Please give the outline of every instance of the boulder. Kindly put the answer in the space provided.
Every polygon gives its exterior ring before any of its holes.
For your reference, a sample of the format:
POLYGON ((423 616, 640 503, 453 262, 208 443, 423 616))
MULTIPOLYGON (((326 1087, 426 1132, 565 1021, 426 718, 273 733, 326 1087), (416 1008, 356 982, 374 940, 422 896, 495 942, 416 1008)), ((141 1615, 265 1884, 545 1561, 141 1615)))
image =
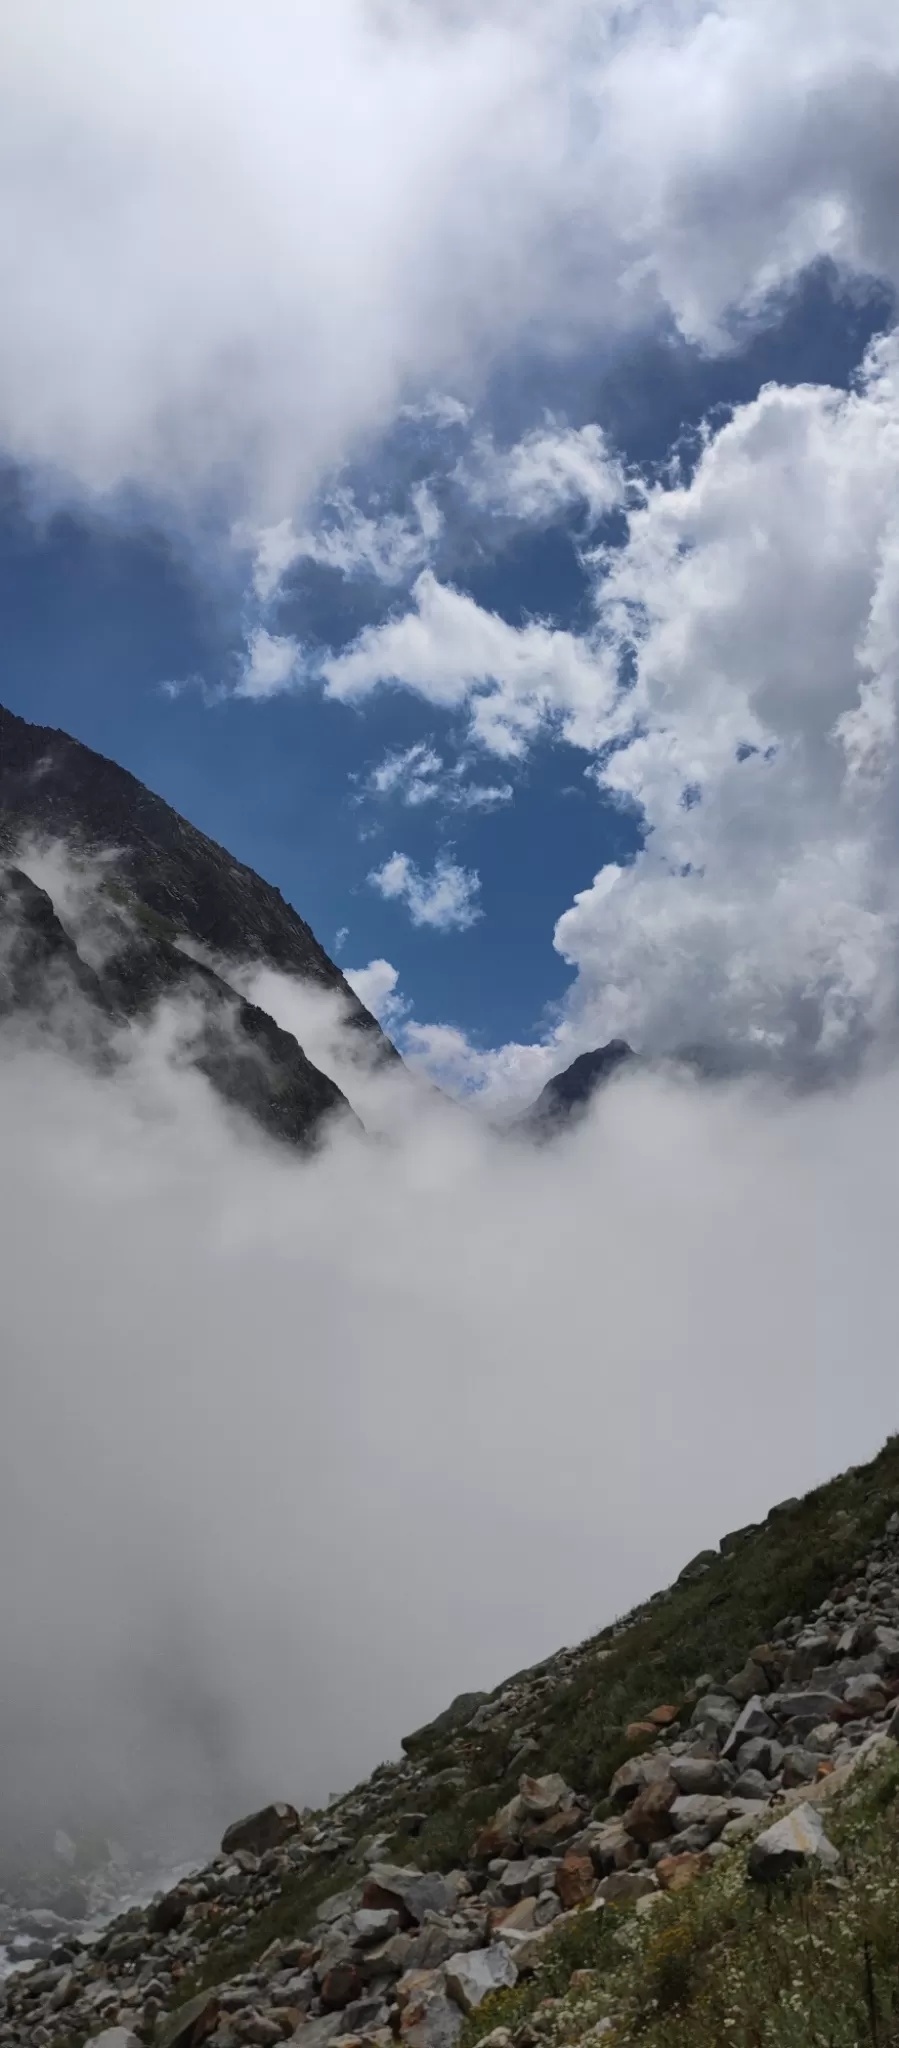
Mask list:
POLYGON ((666 1781, 669 1777, 671 1760, 666 1752, 653 1755, 640 1755, 626 1761, 614 1774, 609 1785, 609 1798, 620 1809, 631 1804, 648 1783, 666 1781))
POLYGON ((364 1948, 387 1942, 399 1929, 399 1911, 393 1908, 363 1908, 353 1914, 349 1931, 352 1942, 364 1948))
POLYGON ((853 1717, 867 1718, 878 1714, 886 1704, 886 1692, 875 1674, 851 1676, 842 1689, 842 1695, 844 1706, 853 1717))
POLYGON ((688 1852, 680 1855, 663 1857, 655 1864, 655 1873, 659 1886, 665 1891, 677 1892, 692 1884, 696 1878, 706 1873, 713 1865, 713 1858, 706 1852, 688 1852))
POLYGON ((279 1846, 300 1828, 300 1815, 293 1806, 282 1802, 276 1802, 232 1824, 222 1838, 221 1848, 223 1855, 229 1855, 238 1850, 246 1850, 258 1857, 268 1850, 279 1846))
POLYGON ((334 2013, 301 2022, 291 2037, 292 2041, 302 2042, 302 2048, 328 2048, 328 2044, 342 2031, 343 2023, 342 2014, 334 2013))
POLYGON ((756 1696, 765 1694, 770 1688, 766 1672, 762 1666, 749 1659, 741 1670, 728 1681, 725 1690, 732 1697, 741 1705, 756 1696))
MULTIPOLYGON (((562 1861, 555 1873, 555 1889, 564 1908, 570 1910, 591 1898, 596 1890, 596 1880, 591 1857, 568 1854, 562 1861)), ((645 1798, 651 1792, 663 1788, 648 1788, 645 1798)))
POLYGON ((670 1775, 681 1794, 722 1794, 729 1788, 732 1774, 717 1757, 684 1756, 672 1757, 670 1764, 670 1775))
POLYGON ((646 1846, 672 1833, 671 1811, 679 1799, 677 1786, 672 1778, 646 1784, 624 1816, 623 1824, 628 1834, 639 1843, 646 1846))
POLYGON ((212 1991, 205 1991, 183 2004, 158 2022, 154 2037, 155 2048, 198 2048, 216 2028, 219 2014, 219 1999, 212 1991))
POLYGON ((835 1693, 809 1690, 780 1693, 772 1703, 779 1720, 789 1723, 800 1722, 811 1728, 818 1723, 841 1719, 843 1711, 842 1701, 835 1693))
POLYGON ((91 2039, 90 2048, 140 2048, 140 2044, 134 2034, 125 2026, 118 2025, 105 2030, 91 2039))
POLYGON ((489 1916, 491 1933, 495 1933, 506 1939, 511 1935, 531 1933, 537 1924, 536 1917, 537 1900, 533 1895, 520 1898, 515 1904, 497 1910, 489 1916))
POLYGON ((767 1802, 772 1789, 762 1773, 749 1768, 738 1777, 732 1789, 734 1796, 760 1803, 767 1802))
POLYGON ((810 1803, 802 1803, 759 1835, 750 1848, 748 1866, 750 1876, 761 1882, 769 1882, 781 1878, 797 1868, 815 1866, 833 1869, 840 1859, 837 1851, 826 1835, 820 1815, 810 1803))
POLYGON ((507 1943, 497 1942, 488 1947, 457 1954, 450 1958, 445 1967, 445 1980, 448 1993, 464 2014, 477 2009, 485 1997, 496 1991, 513 1986, 518 1978, 517 1966, 507 1943))
POLYGON ((711 1830, 713 1835, 720 1834, 728 1819, 732 1809, 727 1799, 708 1795, 688 1795, 676 1797, 670 1812, 671 1823, 678 1832, 695 1827, 711 1830))
POLYGON ((821 1754, 800 1746, 794 1746, 787 1749, 785 1754, 782 1775, 782 1784, 786 1790, 814 1781, 821 1762, 821 1754))
POLYGON ((339 2011, 354 2000, 358 2000, 364 1988, 362 1977, 355 1963, 349 1960, 342 1960, 335 1963, 322 1977, 320 1985, 320 1997, 324 2012, 339 2011))
POLYGON ((153 1900, 147 1912, 147 1924, 149 1932, 153 1934, 168 1934, 178 1928, 184 1920, 188 1909, 189 1899, 186 1893, 177 1887, 153 1900))
POLYGON ((403 2013, 400 2026, 400 2039, 411 2048, 454 2048, 464 2025, 463 2014, 458 2004, 443 1992, 436 1991, 417 2002, 410 2002, 403 2013))
POLYGON ((415 1867, 402 1868, 386 1864, 372 1866, 362 1892, 362 1908, 366 1910, 395 1910, 403 1926, 421 1923, 427 1912, 445 1913, 451 1911, 456 1899, 444 1876, 437 1872, 424 1873, 415 1867))
POLYGON ((707 1549, 696 1554, 685 1566, 678 1575, 677 1583, 688 1583, 705 1575, 712 1565, 718 1561, 719 1551, 707 1549))
POLYGON ((597 1888, 597 1899, 609 1905, 635 1902, 657 1889, 656 1877, 649 1872, 625 1871, 616 1871, 604 1878, 597 1888))
POLYGON ((560 1774, 554 1773, 536 1779, 523 1774, 519 1782, 519 1796, 529 1818, 542 1819, 562 1808, 569 1808, 574 1804, 575 1794, 560 1774))
POLYGON ((742 1742, 736 1753, 735 1761, 737 1769, 742 1773, 748 1770, 760 1773, 762 1777, 768 1779, 776 1776, 783 1764, 784 1749, 776 1740, 758 1735, 742 1742))
POLYGON ((737 1756, 749 1739, 772 1737, 775 1733, 774 1725, 761 1696, 755 1695, 749 1699, 735 1716, 723 1745, 722 1754, 727 1761, 737 1756))
POLYGON ((691 1725, 698 1733, 717 1741, 725 1741, 736 1721, 738 1710, 736 1701, 727 1693, 705 1693, 697 1702, 691 1716, 691 1725))
POLYGON ((600 1876, 608 1874, 613 1870, 626 1868, 639 1859, 639 1846, 619 1819, 595 1824, 580 1837, 575 1845, 579 1853, 586 1853, 590 1855, 595 1870, 600 1876))

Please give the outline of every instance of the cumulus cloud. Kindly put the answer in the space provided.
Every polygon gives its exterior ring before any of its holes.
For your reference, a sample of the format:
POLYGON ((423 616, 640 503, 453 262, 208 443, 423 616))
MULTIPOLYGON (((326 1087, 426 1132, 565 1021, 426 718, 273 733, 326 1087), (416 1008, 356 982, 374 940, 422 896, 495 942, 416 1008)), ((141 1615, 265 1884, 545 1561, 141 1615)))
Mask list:
POLYGON ((588 745, 599 736, 615 695, 615 670, 601 651, 568 630, 554 628, 536 619, 516 628, 462 592, 439 583, 431 571, 423 571, 414 588, 415 609, 380 626, 366 627, 348 649, 321 662, 328 695, 343 701, 358 701, 385 683, 405 686, 439 707, 469 706, 471 737, 501 757, 517 759, 549 719, 559 715, 571 736, 588 745))
POLYGON ((337 0, 324 9, 265 0, 256 8, 172 0, 124 14, 111 0, 40 0, 4 15, 0 72, 0 297, 0 446, 66 487, 102 494, 133 484, 193 512, 219 498, 263 529, 292 519, 353 448, 443 387, 463 406, 492 363, 522 338, 560 348, 668 309, 686 334, 720 345, 731 308, 752 309, 814 257, 899 279, 894 136, 899 108, 899 25, 891 0, 834 0, 810 22, 805 0, 687 0, 675 13, 660 0, 622 7, 609 0, 508 0, 494 9, 337 0))
POLYGON ((611 1618, 704 1544, 873 1449, 896 1420, 892 1220, 897 1203, 896 1076, 803 1102, 635 1076, 611 1088, 572 1139, 534 1152, 430 1094, 394 1120, 380 1144, 342 1136, 308 1164, 230 1124, 200 1076, 174 1068, 153 1029, 133 1036, 131 1058, 107 1079, 0 1037, 0 1319, 5 1374, 0 1493, 4 1812, 52 1827, 61 1811, 110 1814, 202 1852, 239 1807, 273 1796, 315 1801, 355 1780, 463 1687, 486 1686, 611 1618), (735 1388, 742 1398, 738 1454, 733 1425, 735 1388), (514 1562, 514 1599, 496 1590, 514 1562))
POLYGON ((380 868, 370 873, 368 880, 386 900, 404 901, 414 925, 442 931, 468 929, 483 913, 476 900, 480 889, 480 880, 476 871, 463 868, 447 854, 439 854, 430 875, 423 871, 405 854, 396 851, 380 868))

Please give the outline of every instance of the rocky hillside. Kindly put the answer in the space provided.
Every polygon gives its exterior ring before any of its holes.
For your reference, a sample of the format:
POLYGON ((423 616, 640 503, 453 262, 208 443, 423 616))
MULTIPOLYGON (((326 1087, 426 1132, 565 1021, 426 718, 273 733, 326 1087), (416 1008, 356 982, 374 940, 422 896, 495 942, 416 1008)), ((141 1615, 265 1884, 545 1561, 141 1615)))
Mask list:
POLYGON ((452 2048, 490 2037, 490 2048, 555 2048, 577 2040, 774 2048, 895 2041, 899 1960, 899 1437, 870 1464, 770 1512, 762 1524, 730 1533, 686 1565, 673 1586, 587 1641, 483 1694, 461 1695, 436 1721, 404 1738, 403 1756, 319 1814, 278 1803, 230 1827, 212 1862, 88 1941, 61 1917, 44 1935, 34 1969, 8 1978, 0 2021, 2 2047, 69 2048, 98 2036, 107 2047, 271 2047, 290 2038, 305 2048, 452 2048))
POLYGON ((395 1050, 302 919, 272 886, 201 833, 126 771, 61 732, 31 725, 0 707, 0 1016, 28 1011, 73 1048, 95 1052, 109 1041, 108 1026, 148 1012, 159 998, 178 995, 191 1003, 197 1020, 193 1057, 227 1102, 249 1114, 273 1135, 304 1144, 313 1140, 326 1113, 349 1108, 336 1084, 309 1061, 294 1039, 227 983, 227 961, 258 962, 303 978, 339 996, 346 1023, 359 1032, 370 1056, 396 1062, 395 1050), (82 957, 61 909, 16 866, 20 846, 61 841, 75 860, 102 856, 106 864, 97 888, 104 933, 99 966, 82 957), (209 958, 196 958, 186 948, 204 948, 209 958))

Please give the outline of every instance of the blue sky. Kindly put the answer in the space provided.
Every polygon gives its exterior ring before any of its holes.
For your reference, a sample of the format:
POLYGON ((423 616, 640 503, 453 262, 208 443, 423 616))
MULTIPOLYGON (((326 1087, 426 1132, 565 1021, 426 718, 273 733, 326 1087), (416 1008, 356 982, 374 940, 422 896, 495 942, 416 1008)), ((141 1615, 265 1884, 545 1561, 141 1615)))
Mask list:
POLYGON ((566 0, 552 46, 527 0, 498 9, 491 29, 462 9, 452 35, 438 8, 379 50, 366 6, 341 0, 329 31, 271 0, 269 26, 284 59, 283 112, 301 107, 303 53, 346 142, 355 90, 371 83, 373 134, 317 164, 279 133, 272 164, 260 109, 276 86, 272 47, 251 49, 248 96, 239 98, 236 40, 225 34, 218 115, 235 148, 237 209, 262 186, 270 246, 229 211, 197 149, 171 212, 182 134, 152 140, 156 63, 174 52, 177 110, 203 122, 190 51, 165 8, 154 51, 118 46, 113 14, 92 0, 111 60, 106 89, 77 62, 36 83, 25 36, 18 52, 33 131, 16 125, 24 221, 40 226, 49 191, 62 207, 34 296, 20 290, 0 431, 6 462, 0 529, 4 702, 114 756, 283 890, 347 969, 391 963, 389 1020, 413 1055, 435 1057, 428 1028, 453 1027, 461 1085, 494 1084, 500 1049, 530 1078, 614 1030, 661 1050, 697 1035, 818 1052, 864 1039, 890 992, 859 960, 878 916, 888 982, 892 883, 862 871, 868 837, 823 814, 821 707, 799 735, 794 706, 827 698, 829 731, 871 705, 861 647, 888 552, 889 483, 868 474, 894 373, 865 352, 893 329, 895 273, 889 223, 890 152, 863 97, 875 78, 884 108, 896 84, 896 38, 887 8, 831 6, 818 47, 801 8, 781 8, 770 48, 768 5, 685 3, 674 26, 653 5, 591 10, 566 0), (783 668, 790 709, 773 702, 794 602, 818 618, 844 683, 821 681, 821 650, 808 635, 807 675, 783 668), (119 154, 143 206, 135 243, 129 192, 98 204, 92 176, 119 154), (882 508, 851 562, 839 532, 853 494, 882 508), (813 594, 833 543, 840 560, 839 617, 813 594), (130 142, 103 97, 112 77, 135 118, 130 142), (773 939, 755 895, 760 873, 785 918, 773 939), (502 37, 513 30, 534 62, 508 78, 502 37), (801 971, 785 972, 793 930, 813 931, 801 971), (840 845, 838 883, 810 851, 815 847, 840 845), (508 123, 501 143, 489 136, 491 93, 508 123), (445 126, 439 150, 425 130, 431 100, 445 126), (59 108, 84 145, 68 162, 59 108), (603 187, 603 151, 618 178, 616 203, 603 187), (66 231, 84 259, 67 275, 66 231), (444 179, 468 164, 450 204, 444 179))

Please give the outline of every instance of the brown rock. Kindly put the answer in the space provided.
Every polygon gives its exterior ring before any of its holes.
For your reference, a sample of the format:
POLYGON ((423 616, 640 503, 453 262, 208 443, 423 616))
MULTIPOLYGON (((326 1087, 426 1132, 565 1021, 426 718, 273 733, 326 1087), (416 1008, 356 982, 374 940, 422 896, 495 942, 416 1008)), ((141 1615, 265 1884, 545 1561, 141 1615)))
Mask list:
POLYGON ((572 1909, 593 1897, 596 1888, 596 1881, 590 1856, 568 1853, 556 1871, 554 1882, 556 1891, 565 1909, 572 1909))
POLYGON ((625 1740, 630 1743, 637 1742, 643 1737, 651 1738, 656 1732, 654 1723, 648 1720, 640 1722, 632 1722, 625 1727, 625 1740))
POLYGON ((692 1852, 663 1858, 655 1865, 655 1873, 662 1890, 674 1892, 684 1889, 712 1867, 712 1859, 706 1852, 692 1852))
POLYGON ((278 1846, 300 1828, 300 1816, 293 1806, 283 1802, 276 1802, 232 1824, 226 1831, 222 1839, 222 1853, 228 1855, 237 1850, 246 1850, 258 1856, 278 1846))
POLYGON ((323 2009, 327 2012, 338 2011, 360 1996, 363 1989, 363 1981, 359 1971, 352 1962, 337 1962, 327 1973, 321 1983, 320 1994, 323 2009))
POLYGON ((671 1704, 663 1704, 652 1710, 648 1717, 649 1722, 657 1729, 670 1727, 679 1717, 679 1709, 671 1704))
POLYGON ((624 1816, 624 1827, 633 1839, 647 1846, 673 1832, 673 1823, 670 1817, 670 1810, 678 1796, 678 1789, 673 1780, 668 1779, 646 1785, 624 1816))
POLYGON ((539 1854, 553 1854, 583 1826, 583 1814, 577 1807, 569 1807, 548 1815, 543 1819, 535 1821, 523 1829, 520 1842, 525 1850, 539 1854))

